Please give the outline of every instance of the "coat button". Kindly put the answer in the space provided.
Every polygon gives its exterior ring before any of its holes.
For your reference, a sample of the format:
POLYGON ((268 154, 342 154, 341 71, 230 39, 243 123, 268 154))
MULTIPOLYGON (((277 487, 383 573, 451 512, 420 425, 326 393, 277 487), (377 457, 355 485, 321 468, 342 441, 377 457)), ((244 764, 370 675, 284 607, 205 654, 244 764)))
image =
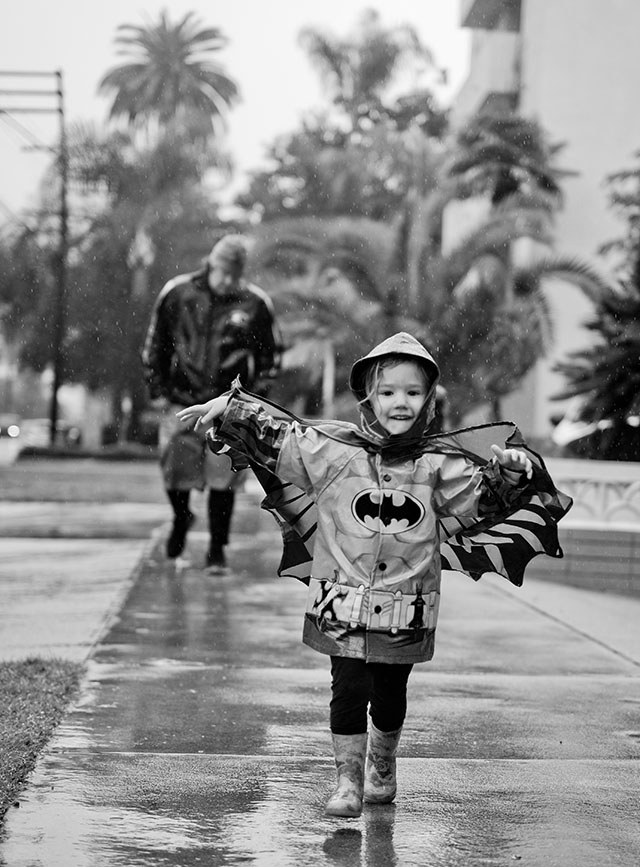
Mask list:
POLYGON ((391 476, 388 474, 384 474, 383 479, 383 481, 388 482, 392 481, 391 480, 391 476))
POLYGON ((387 567, 387 564, 384 562, 382 562, 378 564, 378 567, 380 571, 385 571, 387 567))

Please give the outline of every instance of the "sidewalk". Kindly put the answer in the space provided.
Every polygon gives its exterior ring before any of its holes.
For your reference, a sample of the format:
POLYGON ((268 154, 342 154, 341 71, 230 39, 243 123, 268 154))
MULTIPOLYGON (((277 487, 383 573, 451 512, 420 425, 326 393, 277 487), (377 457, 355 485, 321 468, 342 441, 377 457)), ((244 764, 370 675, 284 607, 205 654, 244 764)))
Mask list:
POLYGON ((640 725, 640 600, 597 594, 534 580, 519 590, 496 578, 475 583, 455 573, 446 574, 434 663, 416 667, 410 679, 409 710, 399 758, 399 795, 394 806, 367 808, 360 820, 330 820, 321 809, 334 779, 327 731, 329 683, 327 660, 300 644, 304 586, 274 576, 279 553, 278 532, 269 516, 257 514, 255 494, 241 494, 230 553, 231 575, 212 578, 199 569, 207 538, 200 528, 191 533, 185 560, 176 566, 164 559, 159 525, 151 536, 118 540, 4 538, 0 586, 13 588, 0 609, 1 653, 49 652, 87 661, 88 670, 80 700, 68 713, 34 772, 19 807, 8 814, 0 861, 4 867, 98 867, 105 865, 254 865, 258 867, 295 867, 309 864, 378 867, 449 867, 521 862, 529 867, 635 867, 640 861, 640 725), (35 614, 48 621, 48 632, 34 628, 24 582, 34 588, 35 614))

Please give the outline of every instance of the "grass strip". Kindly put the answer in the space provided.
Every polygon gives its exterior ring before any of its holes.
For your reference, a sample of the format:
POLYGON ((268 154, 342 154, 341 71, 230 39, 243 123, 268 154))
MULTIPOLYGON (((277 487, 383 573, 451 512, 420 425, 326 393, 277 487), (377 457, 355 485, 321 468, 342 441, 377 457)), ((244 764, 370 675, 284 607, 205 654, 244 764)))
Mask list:
POLYGON ((11 806, 18 805, 17 799, 28 775, 34 768, 39 754, 47 743, 65 711, 77 692, 83 669, 82 665, 58 659, 29 658, 21 661, 0 662, 0 821, 11 806))

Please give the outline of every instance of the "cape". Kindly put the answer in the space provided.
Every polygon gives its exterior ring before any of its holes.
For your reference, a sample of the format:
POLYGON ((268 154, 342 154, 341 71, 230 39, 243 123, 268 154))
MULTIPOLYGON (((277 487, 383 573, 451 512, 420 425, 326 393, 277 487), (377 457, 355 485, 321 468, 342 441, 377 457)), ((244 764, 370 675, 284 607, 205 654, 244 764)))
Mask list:
MULTIPOLYGON (((459 571, 477 581, 485 573, 497 573, 517 586, 522 586, 526 565, 539 554, 562 559, 563 552, 559 542, 557 525, 574 503, 570 497, 556 488, 541 457, 527 445, 516 425, 510 422, 497 422, 421 437, 419 452, 461 455, 483 467, 492 459, 491 444, 503 442, 503 448, 519 448, 526 452, 533 466, 533 476, 514 505, 490 516, 476 519, 443 518, 439 520, 441 564, 443 569, 459 571)), ((235 471, 251 467, 265 494, 260 507, 269 512, 279 525, 283 542, 282 557, 277 571, 280 576, 294 577, 308 585, 310 578, 316 522, 316 506, 311 497, 304 491, 216 439, 214 427, 208 434, 209 446, 215 453, 228 453, 235 471)), ((236 382, 231 393, 235 399, 260 404, 274 417, 318 429, 330 438, 375 452, 381 445, 355 424, 336 421, 312 421, 299 418, 274 402, 246 391, 236 382)))

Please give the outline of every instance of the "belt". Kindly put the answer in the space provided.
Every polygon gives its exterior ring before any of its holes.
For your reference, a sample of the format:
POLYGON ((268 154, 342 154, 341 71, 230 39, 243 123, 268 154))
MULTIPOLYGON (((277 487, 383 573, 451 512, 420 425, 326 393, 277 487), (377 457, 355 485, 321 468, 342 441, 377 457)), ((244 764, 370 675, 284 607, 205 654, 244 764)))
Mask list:
POLYGON ((400 590, 388 591, 368 588, 365 584, 353 586, 335 582, 317 580, 318 589, 307 608, 308 613, 312 614, 322 620, 338 621, 348 623, 351 628, 364 627, 369 630, 396 633, 401 630, 427 629, 431 630, 435 629, 438 614, 440 593, 435 589, 425 594, 419 589, 412 593, 404 593, 400 590))

